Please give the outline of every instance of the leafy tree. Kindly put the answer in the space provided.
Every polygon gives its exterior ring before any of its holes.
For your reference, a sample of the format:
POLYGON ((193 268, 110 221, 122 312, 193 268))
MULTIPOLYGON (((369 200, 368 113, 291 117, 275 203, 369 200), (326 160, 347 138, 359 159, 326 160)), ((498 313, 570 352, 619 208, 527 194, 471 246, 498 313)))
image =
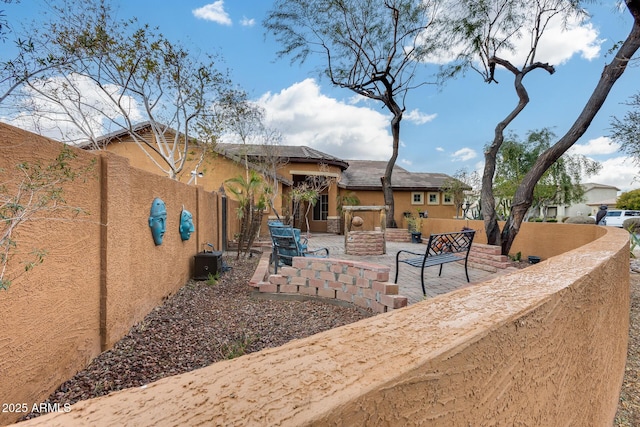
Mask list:
MULTIPOLYGON (((195 56, 180 44, 171 42, 155 29, 134 20, 113 22, 102 0, 94 0, 76 5, 83 12, 74 12, 78 20, 96 10, 102 11, 101 27, 91 34, 91 42, 84 46, 84 33, 80 34, 75 30, 76 20, 67 19, 59 23, 48 23, 46 35, 37 31, 33 37, 42 40, 50 36, 50 44, 66 51, 77 45, 82 45, 84 54, 74 58, 73 62, 54 66, 47 78, 25 77, 22 82, 26 87, 17 103, 19 111, 29 113, 21 119, 32 118, 36 126, 54 127, 65 142, 87 142, 97 150, 106 140, 100 137, 106 133, 125 130, 138 146, 156 166, 173 179, 183 170, 191 142, 197 131, 202 131, 210 142, 210 131, 216 127, 212 106, 230 86, 229 79, 215 67, 215 58, 210 55, 195 56), (141 121, 149 122, 148 128, 138 126, 141 121)), ((52 8, 60 17, 68 11, 66 2, 52 4, 52 8)))
POLYGON ((640 0, 626 0, 626 5, 634 20, 633 26, 628 36, 619 46, 613 60, 606 65, 594 90, 574 124, 559 140, 540 155, 530 170, 526 173, 515 192, 510 209, 510 214, 502 231, 498 225, 493 192, 493 180, 498 151, 504 140, 504 130, 524 108, 530 99, 522 82, 527 73, 536 69, 543 69, 553 73, 553 66, 535 61, 538 46, 550 17, 555 16, 567 17, 581 15, 580 2, 537 0, 533 2, 503 0, 499 2, 462 2, 471 12, 455 27, 467 38, 470 48, 465 58, 476 58, 484 64, 484 68, 478 68, 485 76, 485 81, 495 81, 495 70, 498 65, 514 74, 514 82, 519 101, 517 106, 496 126, 494 140, 485 153, 485 169, 483 177, 482 206, 488 243, 501 245, 503 254, 508 254, 522 222, 534 199, 535 185, 555 162, 583 135, 606 99, 612 87, 625 70, 629 62, 640 46, 640 0), (512 50, 511 37, 523 37, 523 31, 528 31, 532 41, 524 66, 520 69, 499 55, 512 50), (502 7, 492 8, 486 5, 502 7))
MULTIPOLYGON (((456 208, 456 217, 460 219, 460 213, 465 202, 470 203, 469 197, 469 193, 473 188, 466 182, 472 178, 466 170, 460 170, 455 173, 453 177, 447 179, 443 182, 442 189, 443 193, 451 197, 454 205, 456 208)), ((463 212, 463 214, 467 212, 463 212)))
POLYGON ((635 93, 627 104, 631 108, 622 119, 615 117, 611 121, 612 132, 611 136, 613 140, 620 143, 623 150, 633 157, 636 163, 640 164, 640 93, 635 93))
MULTIPOLYGON (((0 9, 0 41, 5 41, 6 37, 10 30, 8 23, 7 16, 5 15, 5 11, 0 9)), ((3 3, 8 4, 12 3, 12 0, 0 0, 3 3)), ((15 1, 18 2, 19 0, 15 1)))
POLYGON ((469 209, 472 209, 470 217, 475 219, 479 218, 479 206, 481 186, 481 177, 477 171, 470 172, 463 168, 455 172, 452 179, 447 179, 443 184, 443 190, 445 194, 449 194, 453 196, 453 201, 458 210, 462 209, 462 216, 464 219, 468 218, 469 209))
MULTIPOLYGON (((292 196, 294 203, 305 205, 305 213, 304 215, 307 233, 307 237, 309 237, 310 229, 308 216, 311 210, 317 203, 323 193, 332 185, 337 183, 337 178, 325 175, 308 175, 305 179, 305 181, 293 189, 292 196)), ((327 164, 319 164, 319 171, 327 171, 328 169, 327 164)))
MULTIPOLYGON (((510 208, 507 204, 512 200, 519 185, 526 173, 532 168, 540 154, 549 148, 555 135, 547 129, 529 132, 525 141, 520 141, 516 134, 512 134, 503 142, 497 161, 496 175, 494 183, 494 193, 503 206, 502 216, 508 217, 510 208)), ((601 168, 600 164, 582 155, 570 155, 565 153, 562 157, 555 162, 542 176, 534 187, 532 208, 539 210, 543 213, 543 219, 546 219, 547 206, 556 205, 568 205, 583 201, 584 197, 584 189, 580 183, 583 177, 588 177, 598 172, 601 168)))
POLYGON ((637 190, 632 190, 627 192, 623 192, 617 199, 616 208, 621 209, 627 209, 640 210, 640 189, 635 189, 637 190))
POLYGON ((442 33, 430 31, 440 4, 437 0, 350 0, 333 1, 313 0, 276 0, 264 23, 267 31, 273 34, 283 48, 277 53, 280 57, 291 56, 293 62, 304 63, 308 56, 315 55, 323 59, 321 70, 335 86, 348 89, 362 96, 382 103, 392 116, 390 122, 393 141, 393 153, 388 162, 382 182, 384 201, 390 208, 387 219, 389 228, 395 226, 392 184, 392 171, 398 156, 400 137, 400 125, 405 109, 404 101, 409 91, 422 83, 416 82, 416 70, 421 60, 446 45, 438 38, 442 33))
POLYGON ((57 158, 45 166, 38 162, 33 163, 25 162, 16 165, 12 172, 3 174, 3 180, 0 184, 0 290, 7 290, 12 281, 44 262, 47 251, 42 248, 34 248, 29 255, 19 249, 19 234, 24 224, 29 221, 42 220, 55 216, 59 219, 72 218, 85 211, 69 205, 64 197, 64 186, 82 176, 86 176, 93 168, 93 163, 83 168, 73 167, 72 162, 76 155, 67 147, 63 147, 57 158), (23 260, 22 272, 9 266, 16 255, 23 260))

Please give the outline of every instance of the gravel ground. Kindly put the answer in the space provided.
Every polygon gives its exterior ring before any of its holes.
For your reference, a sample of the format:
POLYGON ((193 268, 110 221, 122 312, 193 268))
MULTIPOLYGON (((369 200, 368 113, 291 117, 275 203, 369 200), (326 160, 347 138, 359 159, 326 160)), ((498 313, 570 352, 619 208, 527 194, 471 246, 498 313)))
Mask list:
MULTIPOLYGON (((138 387, 165 377, 197 369, 218 361, 267 348, 279 346, 293 339, 301 338, 362 319, 370 315, 355 309, 310 301, 279 301, 252 299, 247 284, 255 269, 258 258, 237 261, 233 258, 224 258, 233 269, 223 274, 216 284, 192 281, 154 310, 110 350, 101 354, 86 368, 61 385, 45 402, 49 403, 70 404, 130 387, 138 387)), ((640 261, 631 261, 631 321, 627 365, 614 427, 629 427, 640 426, 640 261)), ((22 419, 27 419, 40 415, 33 412, 22 419)))
MULTIPOLYGON (((215 362, 272 347, 280 346, 291 340, 301 338, 356 321, 371 315, 356 309, 312 301, 276 301, 250 298, 251 291, 247 284, 257 265, 258 257, 238 260, 225 257, 225 261, 232 269, 224 273, 215 285, 192 281, 154 310, 111 349, 98 356, 89 366, 61 385, 45 402, 64 404, 101 396, 117 390, 144 385, 162 378, 197 369, 215 362)), ((30 419, 40 414, 32 413, 22 419, 30 419)))

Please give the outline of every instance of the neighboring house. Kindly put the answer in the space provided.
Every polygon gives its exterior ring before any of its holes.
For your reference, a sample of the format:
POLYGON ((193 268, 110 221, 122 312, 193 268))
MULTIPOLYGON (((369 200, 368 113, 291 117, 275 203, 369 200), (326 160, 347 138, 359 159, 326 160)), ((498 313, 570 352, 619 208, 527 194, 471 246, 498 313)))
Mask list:
MULTIPOLYGON (((274 207, 280 214, 288 210, 288 204, 283 211, 283 200, 289 202, 292 189, 311 177, 333 179, 332 183, 321 195, 309 216, 309 231, 339 233, 341 229, 339 206, 339 199, 345 195, 357 197, 360 206, 384 205, 381 181, 387 162, 379 161, 344 160, 305 146, 269 146, 245 144, 217 144, 211 149, 206 145, 193 140, 186 153, 187 159, 184 169, 176 176, 179 181, 201 185, 207 191, 220 191, 226 180, 246 174, 245 161, 248 161, 249 167, 263 174, 271 175, 267 171, 275 167, 276 186, 275 190, 274 207)), ((392 177, 395 206, 395 218, 399 227, 406 227, 405 213, 428 212, 429 217, 451 218, 456 216, 456 209, 451 198, 442 192, 443 183, 452 177, 436 173, 411 173, 396 165, 392 177)), ((99 142, 106 150, 128 158, 131 165, 141 169, 163 175, 159 169, 128 135, 126 131, 106 135, 99 142)), ((137 128, 137 132, 144 133, 146 123, 137 128)), ((296 224, 306 230, 304 221, 299 220, 296 224)), ((276 213, 268 211, 266 216, 273 219, 276 213)))
POLYGON ((583 183, 585 202, 575 204, 565 207, 564 210, 558 212, 558 218, 573 216, 586 216, 595 215, 601 205, 605 205, 611 208, 615 208, 618 192, 620 191, 618 187, 603 184, 593 183, 583 183))

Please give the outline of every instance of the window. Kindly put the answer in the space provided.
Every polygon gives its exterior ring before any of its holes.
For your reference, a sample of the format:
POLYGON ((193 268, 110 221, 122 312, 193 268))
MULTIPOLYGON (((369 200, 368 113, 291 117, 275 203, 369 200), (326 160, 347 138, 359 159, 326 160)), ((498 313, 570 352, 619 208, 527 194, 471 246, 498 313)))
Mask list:
POLYGON ((451 194, 443 194, 443 204, 446 205, 452 205, 454 204, 453 197, 451 194))
POLYGON ((437 205, 440 203, 439 200, 439 193, 435 192, 431 192, 429 193, 428 194, 428 204, 431 205, 437 205))
POLYGON ((320 195, 320 196, 313 209, 313 221, 326 221, 328 216, 328 195, 320 195))
POLYGON ((423 205, 424 203, 424 193, 420 192, 412 192, 411 195, 411 204, 414 205, 423 205))

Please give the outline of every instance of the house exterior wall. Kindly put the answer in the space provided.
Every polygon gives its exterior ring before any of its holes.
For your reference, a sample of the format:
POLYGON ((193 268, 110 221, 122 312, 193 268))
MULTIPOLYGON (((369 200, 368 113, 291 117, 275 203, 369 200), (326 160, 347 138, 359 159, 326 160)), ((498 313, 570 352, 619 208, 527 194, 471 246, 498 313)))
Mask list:
MULTIPOLYGON (((243 166, 224 157, 211 152, 207 152, 204 160, 198 171, 205 175, 197 178, 197 185, 201 186, 207 191, 219 191, 225 180, 238 176, 244 176, 245 170, 243 166)), ((122 142, 114 141, 107 145, 107 151, 114 153, 129 159, 130 165, 136 168, 162 176, 167 176, 142 150, 135 142, 128 138, 121 141, 122 142)), ((178 181, 186 184, 192 179, 191 171, 194 170, 200 158, 201 152, 201 148, 194 145, 188 149, 187 160, 183 169, 177 176, 178 181)), ((158 162, 162 162, 161 157, 154 153, 154 157, 158 162)), ((195 178, 191 183, 196 184, 195 178)))
MULTIPOLYGON (((454 218, 456 214, 455 206, 443 204, 442 193, 438 192, 432 192, 439 194, 438 204, 429 204, 426 198, 429 192, 419 192, 424 194, 423 199, 423 203, 417 204, 412 202, 413 191, 406 191, 394 190, 394 217, 399 228, 407 228, 407 222, 404 216, 404 212, 408 212, 412 215, 417 215, 418 208, 422 212, 427 212, 429 218, 454 218)), ((361 206, 384 206, 384 197, 381 191, 348 190, 340 188, 341 194, 353 193, 359 198, 361 206)), ((375 217, 370 221, 363 216, 365 223, 362 229, 373 229, 373 223, 377 222, 375 217)))
MULTIPOLYGON (((219 191, 220 187, 224 185, 225 181, 231 178, 246 175, 244 166, 226 157, 209 152, 198 171, 203 172, 204 176, 197 178, 197 184, 202 186, 207 191, 219 191)), ((107 145, 107 150, 129 159, 132 166, 162 176, 166 176, 131 138, 124 138, 121 142, 115 141, 107 145)), ((341 172, 338 166, 327 165, 326 170, 321 171, 319 164, 290 162, 280 167, 277 172, 286 179, 293 180, 294 175, 301 175, 295 172, 306 172, 313 174, 326 172, 339 176, 341 172)), ((191 178, 191 171, 196 167, 202 149, 194 145, 188 151, 188 159, 182 172, 178 174, 177 180, 186 184, 191 178)), ((327 190, 329 206, 329 216, 337 216, 337 188, 335 184, 327 190)), ((280 181, 278 185, 278 196, 274 201, 274 207, 282 216, 282 196, 288 192, 280 181)), ((326 221, 313 221, 311 212, 309 218, 311 232, 327 232, 327 227, 326 221)), ((266 208, 261 231, 261 236, 268 236, 268 230, 266 226, 267 220, 276 216, 271 208, 266 208)), ((237 218, 228 218, 232 222, 237 222, 237 218)), ((154 155, 157 161, 161 161, 160 156, 154 155)), ((227 192, 227 197, 234 198, 231 194, 227 192)), ((233 233, 229 233, 229 238, 233 238, 233 233)))
MULTIPOLYGON (((597 203, 606 200, 615 200, 617 196, 617 190, 614 188, 605 188, 595 187, 585 192, 585 202, 569 206, 565 210, 565 216, 586 216, 595 215, 600 207, 598 206, 590 206, 589 204, 597 203)), ((609 206, 609 208, 613 208, 615 206, 609 206)))

